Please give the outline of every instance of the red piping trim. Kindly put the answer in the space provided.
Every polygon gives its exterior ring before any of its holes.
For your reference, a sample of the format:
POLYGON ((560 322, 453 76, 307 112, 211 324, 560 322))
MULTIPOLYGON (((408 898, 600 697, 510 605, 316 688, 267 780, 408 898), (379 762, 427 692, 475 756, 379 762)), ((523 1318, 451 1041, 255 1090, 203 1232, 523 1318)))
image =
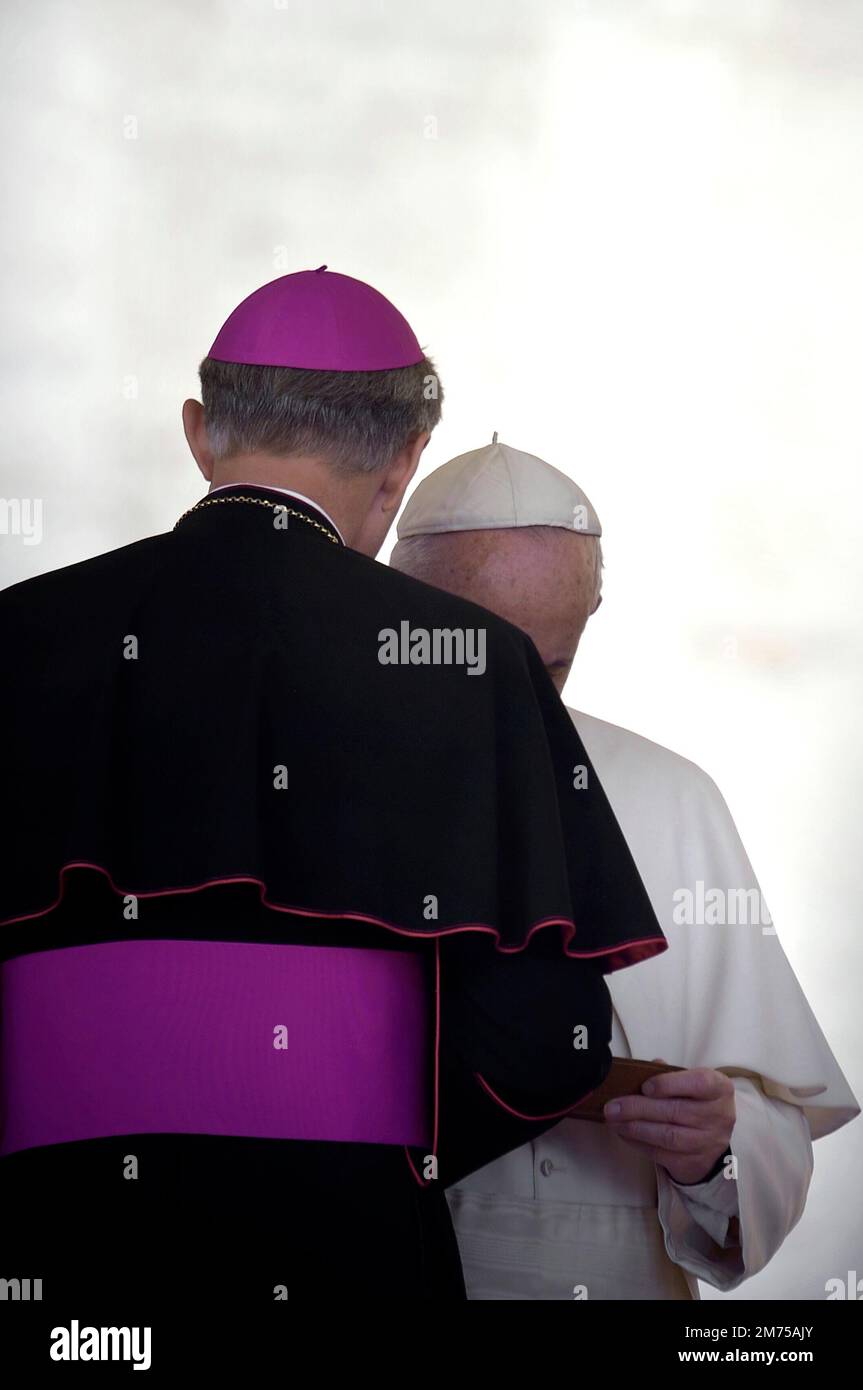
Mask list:
MULTIPOLYGON (((440 1045, 440 939, 438 936, 435 940, 435 1022, 434 1065, 434 1098, 432 1155, 437 1155, 439 1130, 439 1088, 440 1072, 439 1067, 440 1045)), ((430 1180, 425 1180, 418 1174, 409 1149, 405 1145, 405 1153, 413 1175, 420 1187, 424 1189, 430 1185, 430 1180)))
POLYGON ((409 1149, 405 1146, 404 1151, 413 1176, 419 1186, 424 1189, 430 1184, 418 1174, 409 1149))
MULTIPOLYGON (((267 887, 264 881, 254 876, 240 874, 210 879, 196 885, 138 892, 119 887, 108 870, 101 866, 87 861, 71 861, 60 868, 58 876, 58 895, 49 906, 1 921, 0 926, 32 920, 46 915, 58 907, 64 897, 67 875, 71 869, 85 869, 102 874, 116 895, 147 899, 196 893, 211 887, 245 882, 257 887, 261 904, 269 909, 294 915, 332 920, 351 920, 377 926, 400 935, 425 939, 434 938, 436 946, 435 985, 434 1109, 432 1153, 437 1154, 439 1121, 440 995, 440 941, 443 936, 468 931, 480 932, 494 936, 496 948, 502 953, 513 954, 525 949, 535 932, 549 926, 558 925, 568 929, 563 940, 564 954, 571 958, 587 959, 605 956, 622 961, 629 946, 637 948, 636 962, 655 953, 648 948, 656 946, 661 950, 667 949, 667 940, 663 937, 633 939, 611 947, 588 951, 569 951, 569 944, 577 929, 572 919, 560 917, 546 918, 535 924, 527 933, 521 946, 500 946, 500 932, 485 923, 462 923, 436 932, 418 931, 399 927, 371 915, 347 911, 327 912, 275 903, 267 899, 267 887)), ((568 1114, 574 1107, 542 1116, 527 1116, 507 1105, 477 1072, 476 1079, 496 1103, 516 1117, 525 1120, 540 1120, 560 1118, 568 1114)), ((405 1147, 405 1153, 413 1175, 423 1189, 430 1184, 417 1173, 409 1148, 405 1147)), ((577 1104, 588 1098, 590 1091, 577 1104)))
POLYGON ((423 939, 435 938, 466 931, 480 932, 494 936, 496 948, 502 953, 518 953, 526 947, 535 932, 550 926, 558 925, 566 929, 563 941, 564 954, 572 958, 584 959, 608 956, 613 959, 621 957, 630 946, 638 949, 637 961, 655 953, 646 949, 654 945, 664 949, 668 946, 664 937, 642 938, 591 951, 569 951, 569 944, 576 932, 576 925, 570 918, 552 917, 541 920, 528 931, 522 944, 518 946, 500 946, 500 932, 486 923, 462 923, 433 932, 402 928, 370 915, 351 911, 327 912, 275 903, 267 898, 267 884, 255 876, 240 874, 210 879, 196 885, 138 892, 118 887, 107 868, 85 861, 71 861, 60 869, 58 877, 58 896, 49 906, 5 920, 0 925, 9 925, 45 916, 58 906, 64 897, 66 876, 71 869, 88 869, 103 875, 114 892, 121 896, 130 896, 143 899, 195 893, 214 886, 223 886, 235 883, 246 883, 258 887, 261 904, 272 910, 299 916, 337 920, 351 920, 377 926, 400 935, 423 939))
POLYGON ((479 1073, 475 1073, 475 1078, 491 1098, 502 1108, 517 1118, 528 1121, 542 1121, 552 1119, 564 1118, 572 1113, 579 1106, 599 1089, 603 1083, 589 1091, 576 1102, 568 1104, 564 1109, 546 1114, 540 1115, 529 1115, 518 1111, 501 1099, 479 1073))
POLYGON ((437 1155, 439 1132, 439 1085, 440 1023, 440 938, 437 937, 435 955, 435 1042, 434 1065, 434 1106, 433 1129, 433 1152, 437 1155))

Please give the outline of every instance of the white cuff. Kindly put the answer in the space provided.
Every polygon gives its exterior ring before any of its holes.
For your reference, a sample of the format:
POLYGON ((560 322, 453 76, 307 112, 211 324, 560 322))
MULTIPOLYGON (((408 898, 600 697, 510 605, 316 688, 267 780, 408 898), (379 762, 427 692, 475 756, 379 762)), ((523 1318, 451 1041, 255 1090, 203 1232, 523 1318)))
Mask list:
POLYGON ((798 1107, 766 1097, 758 1084, 747 1078, 735 1077, 736 1119, 730 1147, 737 1161, 737 1181, 719 1175, 705 1183, 684 1187, 674 1183, 664 1168, 657 1167, 658 1212, 669 1257, 689 1273, 726 1292, 766 1266, 802 1214, 812 1171, 811 1139, 805 1116, 798 1107), (737 1215, 740 1225, 729 1241, 729 1222, 737 1215))
POLYGON ((666 1250, 671 1260, 691 1274, 722 1290, 733 1288, 745 1275, 742 1249, 736 1239, 728 1239, 729 1222, 737 1213, 737 1183, 720 1174, 707 1182, 684 1188, 674 1182, 664 1168, 657 1166, 658 1215, 664 1232, 666 1250))
POLYGON ((709 1180, 696 1184, 683 1185, 676 1182, 666 1173, 668 1180, 692 1218, 722 1250, 738 1247, 739 1241, 727 1234, 731 1219, 739 1216, 739 1206, 737 1182, 725 1176, 727 1169, 723 1169, 709 1180))

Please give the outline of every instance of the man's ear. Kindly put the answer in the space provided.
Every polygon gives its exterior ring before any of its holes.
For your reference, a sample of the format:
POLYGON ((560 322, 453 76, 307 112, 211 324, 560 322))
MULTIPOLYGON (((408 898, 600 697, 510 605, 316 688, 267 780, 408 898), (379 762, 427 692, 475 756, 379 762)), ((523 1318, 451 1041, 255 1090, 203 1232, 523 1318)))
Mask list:
POLYGON ((407 442, 389 466, 381 483, 378 494, 380 509, 385 513, 396 512, 400 506, 407 488, 416 471, 422 454, 430 438, 430 434, 426 430, 407 442))
POLYGON ((212 481, 214 465, 214 460, 205 424, 203 405, 194 399, 187 399, 184 403, 182 411, 183 426, 187 443, 201 473, 207 481, 212 481))

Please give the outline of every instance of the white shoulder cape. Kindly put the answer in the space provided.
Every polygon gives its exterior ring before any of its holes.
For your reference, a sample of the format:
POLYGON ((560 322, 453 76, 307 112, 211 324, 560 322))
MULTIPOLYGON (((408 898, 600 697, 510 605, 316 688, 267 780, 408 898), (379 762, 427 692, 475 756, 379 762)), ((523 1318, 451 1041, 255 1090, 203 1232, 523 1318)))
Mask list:
POLYGON ((662 1059, 684 1067, 707 1066, 756 1079, 768 1095, 803 1108, 814 1139, 835 1130, 859 1113, 858 1105, 790 966, 765 910, 755 920, 729 925, 730 916, 745 916, 738 904, 760 902, 760 889, 725 802, 710 777, 688 760, 627 730, 570 709, 571 715, 620 825, 670 948, 657 958, 607 976, 612 999, 634 1057, 662 1059), (681 889, 690 892, 695 920, 690 926, 680 921, 688 901, 681 889))

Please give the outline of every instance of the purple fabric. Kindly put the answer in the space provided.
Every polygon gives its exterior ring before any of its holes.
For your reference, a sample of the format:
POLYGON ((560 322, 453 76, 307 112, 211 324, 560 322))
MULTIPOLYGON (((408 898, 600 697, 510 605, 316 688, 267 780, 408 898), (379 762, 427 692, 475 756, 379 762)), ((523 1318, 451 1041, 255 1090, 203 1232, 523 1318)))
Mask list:
POLYGON ((136 940, 40 952, 12 959, 0 966, 0 1155, 41 1145, 134 1133, 180 1133, 421 1145, 428 1143, 428 1006, 420 958, 394 951, 169 940, 136 940), (274 1048, 275 1028, 287 1028, 287 1049, 274 1048))
POLYGON ((405 367, 422 361, 424 355, 409 324, 394 306, 369 284, 321 267, 315 271, 303 271, 281 277, 254 291, 234 310, 220 330, 210 350, 209 357, 226 362, 336 371, 372 371, 405 367))

